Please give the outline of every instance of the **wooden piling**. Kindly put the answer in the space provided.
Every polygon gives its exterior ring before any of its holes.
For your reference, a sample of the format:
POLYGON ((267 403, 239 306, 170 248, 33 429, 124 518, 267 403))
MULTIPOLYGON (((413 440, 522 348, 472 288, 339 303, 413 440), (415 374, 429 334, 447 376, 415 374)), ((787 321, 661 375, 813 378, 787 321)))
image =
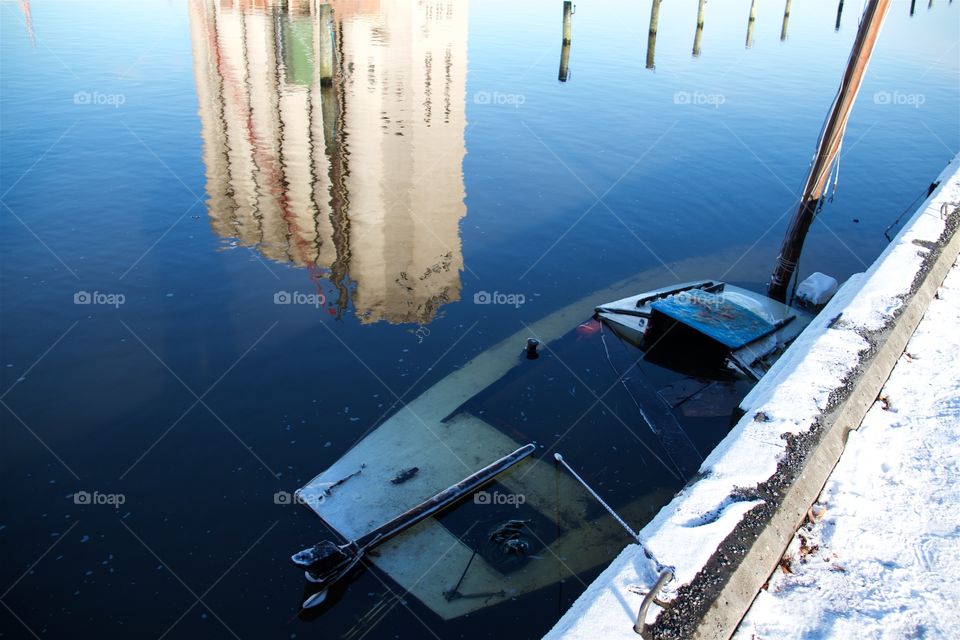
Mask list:
POLYGON ((790 14, 791 4, 792 0, 786 0, 780 38, 781 41, 785 41, 787 38, 788 23, 790 14))
POLYGON ((657 31, 659 18, 659 12, 661 0, 652 0, 650 26, 649 24, 648 42, 646 64, 646 69, 655 69, 654 63, 657 31))
POLYGON ((565 0, 563 4, 563 35, 560 64, 558 78, 560 82, 566 82, 569 75, 569 63, 570 49, 572 34, 572 21, 573 5, 571 0, 565 0))
POLYGON ((569 74, 569 66, 570 44, 565 42, 562 46, 560 64, 558 78, 560 82, 566 82, 569 74))
POLYGON ((692 54, 694 57, 698 57, 701 52, 701 42, 704 23, 705 1, 707 0, 699 0, 697 22, 692 54))
POLYGON ((757 8, 757 0, 752 0, 749 14, 747 34, 745 45, 748 49, 752 47, 754 39, 753 37, 757 8))
POLYGON ((332 8, 330 4, 323 3, 318 6, 317 18, 318 38, 318 60, 319 74, 321 85, 328 85, 332 84, 334 72, 334 36, 333 31, 332 8))

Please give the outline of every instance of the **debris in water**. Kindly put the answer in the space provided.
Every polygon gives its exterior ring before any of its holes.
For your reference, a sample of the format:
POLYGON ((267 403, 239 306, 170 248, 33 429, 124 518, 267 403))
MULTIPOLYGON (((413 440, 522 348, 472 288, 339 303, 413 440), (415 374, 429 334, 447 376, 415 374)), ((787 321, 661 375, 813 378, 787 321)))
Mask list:
POLYGON ((409 480, 415 476, 419 471, 419 467, 413 467, 398 473, 395 477, 391 479, 391 483, 396 485, 401 484, 409 480))
POLYGON ((355 476, 360 474, 362 470, 366 467, 365 463, 360 466, 358 470, 331 484, 323 490, 326 496, 330 496, 332 489, 342 484, 351 478, 355 476))
POLYGON ((601 327, 600 322, 596 319, 592 319, 579 325, 576 330, 579 336, 591 336, 599 332, 601 327))
POLYGON ((488 541, 492 546, 496 559, 507 564, 515 564, 526 559, 530 548, 530 541, 522 534, 527 527, 528 521, 524 520, 508 520, 491 530, 488 536, 488 541))

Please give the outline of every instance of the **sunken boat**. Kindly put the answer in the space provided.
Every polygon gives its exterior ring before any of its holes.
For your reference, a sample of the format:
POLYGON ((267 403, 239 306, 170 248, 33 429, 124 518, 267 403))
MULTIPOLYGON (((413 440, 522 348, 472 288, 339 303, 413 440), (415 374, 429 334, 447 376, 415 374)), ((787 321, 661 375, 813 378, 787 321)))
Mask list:
POLYGON ((316 513, 341 542, 316 544, 293 557, 318 590, 306 599, 305 607, 325 600, 331 578, 362 563, 372 564, 443 619, 452 619, 601 570, 631 539, 586 488, 557 466, 553 454, 560 448, 629 525, 639 529, 695 475, 705 455, 727 434, 744 395, 810 321, 810 314, 747 290, 718 281, 703 280, 651 290, 596 305, 592 315, 580 305, 558 311, 473 358, 387 418, 333 464, 297 491, 298 501, 316 513), (377 553, 358 557, 374 546, 377 553))

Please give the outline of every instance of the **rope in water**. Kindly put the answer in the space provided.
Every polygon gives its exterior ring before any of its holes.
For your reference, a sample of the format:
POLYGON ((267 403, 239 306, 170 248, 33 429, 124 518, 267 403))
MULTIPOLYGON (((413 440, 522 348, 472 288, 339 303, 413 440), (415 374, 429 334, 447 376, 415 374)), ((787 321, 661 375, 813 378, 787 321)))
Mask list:
POLYGON ((555 453, 554 458, 559 463, 583 486, 614 519, 623 528, 631 535, 641 547, 644 553, 654 564, 658 573, 670 568, 663 565, 657 560, 647 547, 637 532, 636 532, 607 504, 599 494, 595 492, 577 472, 565 461, 560 453, 555 453))

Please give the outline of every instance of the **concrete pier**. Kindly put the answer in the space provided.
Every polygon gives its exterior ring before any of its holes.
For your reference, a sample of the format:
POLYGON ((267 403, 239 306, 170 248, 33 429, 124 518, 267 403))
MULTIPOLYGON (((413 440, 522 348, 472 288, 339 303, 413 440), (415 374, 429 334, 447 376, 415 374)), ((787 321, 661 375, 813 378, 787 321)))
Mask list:
MULTIPOLYGON (((960 251, 960 155, 936 178, 937 186, 867 272, 852 277, 741 404, 746 414, 702 464, 698 475, 639 534, 659 562, 674 569, 675 579, 664 589, 644 620, 643 637, 659 639, 729 638, 774 569, 840 457, 850 430, 857 429, 888 377, 960 251)), ((642 600, 659 576, 638 545, 629 545, 591 585, 549 633, 546 638, 638 638, 632 628, 642 600)))

